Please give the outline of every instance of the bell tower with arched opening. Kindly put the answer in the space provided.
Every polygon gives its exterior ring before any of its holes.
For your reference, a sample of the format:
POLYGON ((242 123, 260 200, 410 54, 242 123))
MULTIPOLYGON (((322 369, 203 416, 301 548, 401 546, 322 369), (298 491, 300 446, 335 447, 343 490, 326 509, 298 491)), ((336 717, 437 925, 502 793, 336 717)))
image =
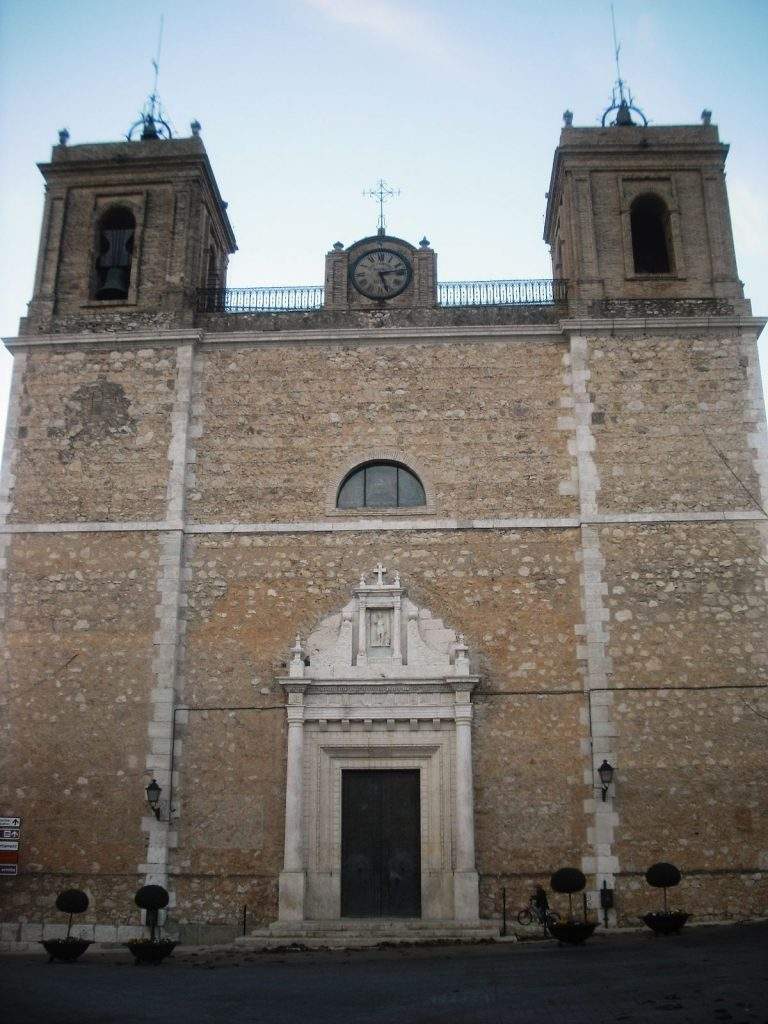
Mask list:
POLYGON ((648 126, 643 115, 623 101, 614 122, 597 127, 573 127, 571 112, 567 112, 553 164, 545 223, 545 239, 551 247, 554 277, 567 279, 571 308, 581 315, 618 316, 750 314, 737 271, 723 166, 729 147, 721 142, 709 111, 703 111, 701 125, 648 126))
POLYGON ((199 132, 201 126, 194 121, 190 138, 166 138, 152 126, 138 140, 68 146, 68 133, 63 131, 48 163, 38 165, 47 185, 33 298, 19 332, 23 334, 76 333, 82 330, 118 329, 115 324, 130 330, 143 326, 182 326, 192 321, 197 288, 209 286, 225 287, 228 256, 236 250, 235 238, 199 132))

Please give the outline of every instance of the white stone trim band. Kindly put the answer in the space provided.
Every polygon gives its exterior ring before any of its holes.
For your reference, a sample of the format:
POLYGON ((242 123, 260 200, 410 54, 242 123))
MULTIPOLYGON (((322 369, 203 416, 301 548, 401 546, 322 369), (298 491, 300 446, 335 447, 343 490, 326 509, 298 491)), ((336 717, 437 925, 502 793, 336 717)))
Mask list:
POLYGON ((335 532, 488 530, 497 529, 572 529, 588 525, 641 524, 700 522, 738 522, 767 521, 762 511, 738 510, 731 512, 685 512, 624 514, 620 513, 580 517, 457 519, 444 518, 390 519, 373 517, 291 522, 218 523, 185 524, 177 521, 137 521, 50 523, 22 523, 0 524, 0 534, 143 532, 164 532, 181 531, 188 535, 205 534, 281 534, 335 532))

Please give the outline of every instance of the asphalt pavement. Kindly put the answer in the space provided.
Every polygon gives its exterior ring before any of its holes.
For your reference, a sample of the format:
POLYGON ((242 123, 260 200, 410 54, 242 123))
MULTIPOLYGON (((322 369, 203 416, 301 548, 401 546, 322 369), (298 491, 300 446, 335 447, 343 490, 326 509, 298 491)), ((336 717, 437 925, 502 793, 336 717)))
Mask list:
POLYGON ((135 966, 126 950, 89 951, 75 964, 49 964, 42 952, 0 956, 0 1023, 7 1024, 263 1024, 609 1024, 768 1024, 768 923, 688 928, 680 936, 661 938, 648 933, 597 934, 583 947, 558 946, 555 942, 396 948, 344 952, 294 951, 259 953, 228 948, 182 948, 160 966, 135 966))

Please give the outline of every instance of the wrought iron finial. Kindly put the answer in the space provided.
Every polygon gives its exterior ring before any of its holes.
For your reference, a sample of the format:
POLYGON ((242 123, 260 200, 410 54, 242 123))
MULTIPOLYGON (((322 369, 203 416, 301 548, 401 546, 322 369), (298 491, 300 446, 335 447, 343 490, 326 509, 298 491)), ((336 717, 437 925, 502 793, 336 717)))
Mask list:
POLYGON ((634 102, 631 92, 622 78, 619 59, 621 47, 617 40, 614 7, 611 3, 611 13, 614 53, 617 74, 616 83, 612 92, 612 102, 602 115, 601 124, 605 127, 607 119, 611 112, 616 111, 616 117, 610 122, 611 126, 631 126, 636 125, 631 116, 633 111, 641 118, 644 126, 648 126, 648 120, 644 113, 634 102))
POLYGON ((379 215, 377 227, 377 233, 380 235, 386 235, 386 223, 384 215, 384 204, 392 199, 397 197, 401 194, 399 189, 390 188, 385 180, 380 178, 377 183, 374 189, 366 190, 363 191, 363 196, 376 199, 379 205, 379 215))
POLYGON ((430 244, 429 240, 426 235, 422 237, 419 243, 420 248, 424 249, 429 248, 430 244))
MULTIPOLYGON (((158 85, 160 58, 162 42, 164 16, 161 13, 156 57, 151 61, 154 71, 153 85, 152 90, 140 114, 139 119, 133 123, 125 137, 131 142, 137 129, 141 127, 140 139, 144 141, 158 139, 172 139, 172 132, 170 126, 163 115, 158 93, 158 85)), ((200 131, 198 126, 198 132, 192 131, 196 135, 200 131)))

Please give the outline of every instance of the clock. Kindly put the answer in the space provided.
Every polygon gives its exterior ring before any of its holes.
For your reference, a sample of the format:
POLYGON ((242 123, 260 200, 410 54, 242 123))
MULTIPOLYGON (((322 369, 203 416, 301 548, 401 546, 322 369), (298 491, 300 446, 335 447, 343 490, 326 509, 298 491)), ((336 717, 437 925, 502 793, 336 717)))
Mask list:
POLYGON ((391 249, 380 248, 365 253, 354 261, 350 269, 350 279, 355 289, 363 295, 371 299, 384 300, 399 295, 407 288, 412 276, 412 266, 405 257, 391 249))

